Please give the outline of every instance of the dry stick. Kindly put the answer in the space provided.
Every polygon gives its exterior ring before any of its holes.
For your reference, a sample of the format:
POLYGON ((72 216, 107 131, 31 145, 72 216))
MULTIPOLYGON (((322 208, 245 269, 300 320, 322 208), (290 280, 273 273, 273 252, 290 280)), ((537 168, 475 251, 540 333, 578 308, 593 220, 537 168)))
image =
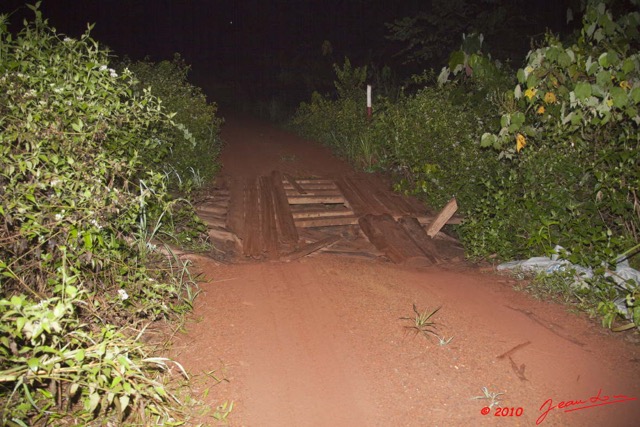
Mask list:
POLYGON ((577 340, 566 333, 562 333, 553 329, 548 326, 533 313, 529 311, 521 309, 515 308, 505 305, 506 307, 524 314, 532 320, 556 335, 562 338, 584 348, 585 344, 577 340))
POLYGON ((524 381, 528 381, 524 373, 525 369, 525 365, 524 362, 519 368, 514 361, 509 355, 510 364, 511 362, 511 367, 515 374, 517 375, 520 380, 524 381))
POLYGON ((517 345, 508 351, 501 355, 497 356, 497 359, 503 359, 507 357, 509 357, 518 350, 525 347, 530 344, 531 344, 531 341, 527 341, 518 345, 517 345))

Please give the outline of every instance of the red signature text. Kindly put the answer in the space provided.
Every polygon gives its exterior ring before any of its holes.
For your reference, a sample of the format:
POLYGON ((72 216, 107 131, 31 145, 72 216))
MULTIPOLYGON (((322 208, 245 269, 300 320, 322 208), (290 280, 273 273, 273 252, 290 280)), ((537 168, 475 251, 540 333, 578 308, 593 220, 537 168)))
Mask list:
POLYGON ((547 399, 540 407, 541 414, 536 421, 536 426, 542 423, 550 412, 556 409, 563 410, 565 413, 580 410, 592 408, 611 404, 620 403, 637 400, 637 397, 629 397, 625 395, 614 395, 610 396, 606 395, 602 395, 602 389, 600 389, 596 395, 592 396, 585 400, 581 399, 577 400, 560 401, 556 406, 551 398, 547 399))

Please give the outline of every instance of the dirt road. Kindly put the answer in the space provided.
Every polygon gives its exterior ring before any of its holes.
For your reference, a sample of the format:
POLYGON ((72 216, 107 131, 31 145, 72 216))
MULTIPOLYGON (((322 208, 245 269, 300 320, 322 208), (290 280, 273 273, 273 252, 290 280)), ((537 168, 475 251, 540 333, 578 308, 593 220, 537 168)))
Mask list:
MULTIPOLYGON (((212 261, 197 263, 207 280, 185 333, 175 337, 173 356, 195 376, 193 394, 212 408, 208 415, 197 420, 208 425, 226 425, 211 418, 216 406, 227 400, 235 404, 225 423, 234 426, 535 426, 633 426, 640 420, 640 346, 602 329, 598 324, 557 305, 536 300, 513 289, 514 281, 462 263, 421 269, 402 267, 387 262, 319 254, 291 262, 236 262, 226 265, 212 261), (450 343, 441 346, 437 337, 414 334, 406 317, 413 317, 413 303, 420 311, 442 307, 432 318, 437 324, 437 334, 450 343), (489 398, 479 399, 484 390, 497 395, 498 406, 489 398), (212 377, 227 379, 218 385, 212 377)), ((242 227, 233 213, 240 202, 242 179, 278 169, 298 176, 323 175, 349 171, 349 166, 331 156, 326 149, 258 121, 228 116, 222 137, 228 142, 222 156, 224 176, 230 189, 230 227, 242 227)))

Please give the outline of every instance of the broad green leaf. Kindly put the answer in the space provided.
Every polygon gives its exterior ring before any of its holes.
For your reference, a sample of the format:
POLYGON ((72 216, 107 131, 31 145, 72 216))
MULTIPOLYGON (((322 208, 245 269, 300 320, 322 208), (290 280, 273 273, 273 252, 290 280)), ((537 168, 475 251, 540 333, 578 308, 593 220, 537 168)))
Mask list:
POLYGON ((610 67, 609 66, 608 52, 605 52, 600 55, 598 59, 598 63, 604 68, 610 67))
POLYGON ((492 146, 496 143, 497 139, 497 138, 494 134, 488 133, 484 133, 481 138, 481 143, 479 144, 483 147, 487 147, 492 146))
POLYGON ((624 108, 628 103, 628 99, 627 94, 623 88, 617 87, 613 87, 610 92, 611 98, 613 101, 613 105, 617 108, 624 108))
POLYGON ((574 91, 574 92, 576 96, 579 100, 583 100, 591 96, 592 92, 591 91, 591 84, 587 82, 580 82, 576 84, 574 91))

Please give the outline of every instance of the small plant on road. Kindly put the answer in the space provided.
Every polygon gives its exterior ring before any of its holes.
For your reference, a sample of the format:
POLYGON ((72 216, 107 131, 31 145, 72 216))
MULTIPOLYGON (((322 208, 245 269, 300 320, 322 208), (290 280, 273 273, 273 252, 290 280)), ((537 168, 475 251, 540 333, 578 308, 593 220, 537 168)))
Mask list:
POLYGON ((438 340, 439 340, 438 344, 441 346, 445 346, 449 344, 453 339, 454 338, 453 336, 447 339, 445 336, 439 337, 441 336, 437 336, 438 340))
POLYGON ((471 398, 472 400, 485 399, 489 400, 490 402, 488 406, 491 410, 494 407, 498 407, 500 406, 500 402, 498 398, 499 396, 505 394, 503 393, 493 393, 489 391, 487 387, 482 387, 483 396, 476 396, 471 398))
POLYGON ((421 333, 427 336, 430 334, 437 336, 437 335, 434 329, 436 328, 436 323, 431 321, 431 318, 439 311, 441 307, 439 307, 432 311, 431 312, 427 309, 421 313, 417 308, 416 304, 414 302, 413 309, 415 316, 413 317, 401 317, 400 320, 407 320, 412 321, 413 324, 404 327, 413 331, 417 334, 421 333))

